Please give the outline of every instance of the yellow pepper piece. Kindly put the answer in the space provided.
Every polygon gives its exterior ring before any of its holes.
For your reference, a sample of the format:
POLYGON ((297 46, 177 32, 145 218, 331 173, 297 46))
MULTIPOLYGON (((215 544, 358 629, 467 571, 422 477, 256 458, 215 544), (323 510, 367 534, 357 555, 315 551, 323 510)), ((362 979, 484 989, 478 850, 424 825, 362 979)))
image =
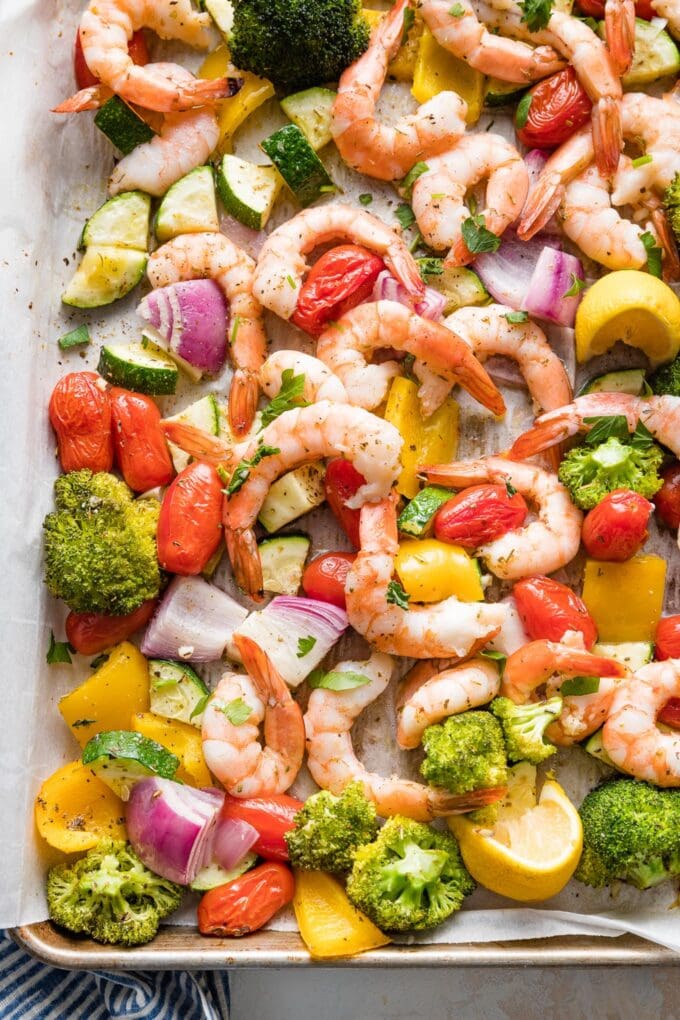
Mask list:
POLYGON ((220 137, 215 150, 219 155, 231 151, 231 140, 237 129, 253 111, 276 94, 272 83, 249 72, 240 71, 231 64, 229 51, 226 46, 222 45, 208 55, 198 72, 199 77, 213 80, 228 75, 242 78, 244 83, 237 95, 214 104, 220 128, 220 137))
POLYGON ((407 540, 401 542, 395 562, 395 568, 404 589, 416 602, 437 602, 454 595, 464 602, 483 601, 484 595, 478 563, 462 547, 433 539, 407 540))
POLYGON ((60 768, 42 784, 35 801, 35 819, 40 834, 47 843, 65 853, 85 852, 95 846, 103 838, 126 839, 125 810, 122 801, 80 761, 74 761, 60 768))
POLYGON ((484 94, 484 75, 470 67, 466 62, 455 57, 437 43, 429 29, 425 27, 421 36, 413 80, 412 93, 419 103, 423 103, 443 91, 453 91, 466 101, 468 107, 466 121, 468 125, 476 123, 482 111, 484 94))
MULTIPOLYGON (((401 45, 395 57, 388 65, 387 74, 388 78, 402 82, 409 82, 413 80, 420 41, 423 30, 423 23, 418 19, 414 23, 408 33, 406 41, 401 45)), ((385 12, 363 8, 362 12, 372 30, 378 25, 385 15, 385 12)))
POLYGON ((339 882, 327 873, 297 870, 295 874, 296 882, 293 904, 301 936, 312 956, 317 959, 352 956, 388 944, 391 940, 372 923, 368 918, 351 904, 339 882))
POLYGON ((199 787, 210 786, 213 782, 203 756, 202 747, 201 732, 195 727, 180 721, 164 719, 149 712, 133 714, 130 725, 131 729, 159 743, 178 757, 181 762, 175 777, 188 785, 199 787))
POLYGON ((147 660, 131 642, 123 642, 112 650, 107 661, 77 688, 60 700, 59 710, 80 746, 84 747, 90 738, 98 732, 128 728, 131 714, 149 710, 149 677, 147 660))
POLYGON ((448 462, 455 458, 458 441, 458 404, 451 398, 447 398, 440 408, 428 418, 423 418, 417 394, 418 384, 402 376, 393 380, 388 396, 384 417, 396 427, 404 439, 401 455, 402 471, 397 483, 397 491, 411 500, 418 492, 420 485, 416 470, 419 465, 448 462))
POLYGON ((666 562, 656 555, 638 555, 625 562, 608 562, 588 560, 586 564, 584 584, 582 597, 597 626, 599 641, 606 642, 653 641, 657 625, 661 615, 663 604, 666 568, 666 562))

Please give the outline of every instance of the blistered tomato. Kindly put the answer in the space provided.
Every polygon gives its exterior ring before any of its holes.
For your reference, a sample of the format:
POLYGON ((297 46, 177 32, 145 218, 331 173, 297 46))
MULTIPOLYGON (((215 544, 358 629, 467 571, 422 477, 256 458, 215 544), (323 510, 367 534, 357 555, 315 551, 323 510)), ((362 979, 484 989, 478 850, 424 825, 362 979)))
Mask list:
POLYGON ((320 556, 313 560, 305 569, 302 580, 302 587, 307 596, 327 602, 342 608, 346 608, 345 591, 346 579, 350 569, 356 558, 355 554, 343 552, 331 552, 320 556))
POLYGON ((515 584, 513 592, 518 612, 527 635, 533 640, 544 639, 559 642, 568 630, 581 632, 587 649, 591 649, 597 638, 596 626, 583 601, 567 586, 545 576, 536 576, 521 580, 515 584))
POLYGON ((385 267, 384 262, 376 255, 361 246, 353 245, 343 245, 332 249, 321 256, 310 271, 300 291, 296 309, 292 317, 293 323, 313 336, 319 336, 327 324, 339 318, 346 312, 367 300, 371 295, 376 279, 385 267))

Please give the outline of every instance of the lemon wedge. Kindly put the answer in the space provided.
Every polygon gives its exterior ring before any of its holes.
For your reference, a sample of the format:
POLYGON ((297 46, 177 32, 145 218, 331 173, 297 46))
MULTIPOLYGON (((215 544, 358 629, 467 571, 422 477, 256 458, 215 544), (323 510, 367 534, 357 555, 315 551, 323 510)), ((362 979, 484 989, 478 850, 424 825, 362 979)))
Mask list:
POLYGON ((634 270, 622 270, 609 273, 591 286, 578 307, 575 324, 576 350, 577 361, 584 362, 609 350, 618 340, 640 349, 656 364, 672 360, 680 349, 680 300, 666 284, 652 275, 634 270))
POLYGON ((536 767, 525 762, 510 769, 508 792, 500 804, 497 821, 492 829, 483 828, 464 816, 448 818, 449 827, 457 838, 465 864, 473 878, 491 891, 518 901, 529 902, 545 900, 559 893, 567 883, 576 869, 582 850, 582 829, 580 817, 561 786, 553 780, 546 780, 538 797, 536 783, 536 767))

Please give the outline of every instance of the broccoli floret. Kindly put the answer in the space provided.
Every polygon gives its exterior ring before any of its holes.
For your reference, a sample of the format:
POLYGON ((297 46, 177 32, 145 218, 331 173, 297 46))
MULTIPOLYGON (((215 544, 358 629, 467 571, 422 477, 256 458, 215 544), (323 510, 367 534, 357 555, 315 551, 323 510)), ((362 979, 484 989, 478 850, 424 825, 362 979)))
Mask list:
POLYGON ((445 788, 455 794, 463 794, 475 790, 505 785, 507 778, 507 761, 501 725, 490 713, 483 711, 469 711, 462 714, 448 717, 444 723, 430 726, 425 730, 422 741, 426 756, 419 769, 429 784, 445 788))
POLYGON ((364 52, 368 45, 370 34, 368 23, 361 13, 361 0, 237 0, 229 47, 236 67, 270 79, 280 91, 285 93, 338 80, 342 72, 364 52))
POLYGON ((440 924, 461 907, 464 898, 474 890, 475 884, 463 864, 456 841, 450 834, 437 831, 427 825, 396 815, 387 821, 375 841, 358 849, 354 858, 354 864, 347 883, 347 894, 352 903, 369 917, 378 927, 390 931, 410 931, 430 928, 440 924))
POLYGON ((580 882, 597 887, 603 887, 618 879, 643 890, 680 874, 680 790, 658 788, 637 780, 617 778, 604 783, 589 793, 579 808, 584 834, 584 851, 575 875, 580 882))
POLYGON ((104 840, 74 863, 64 863, 50 868, 47 880, 47 899, 50 918, 58 925, 76 933, 86 933, 99 942, 132 946, 149 942, 156 934, 160 921, 179 906, 183 892, 180 886, 151 872, 142 863, 129 845, 123 841, 104 840))
POLYGON ((660 447, 655 442, 641 448, 625 443, 613 436, 598 445, 582 445, 568 452, 560 464, 558 475, 560 481, 567 487, 575 504, 581 509, 589 510, 596 506, 609 492, 619 488, 629 488, 650 499, 658 491, 662 484, 659 472, 664 456, 660 447))
POLYGON ((321 791, 308 798, 304 806, 295 817, 295 828, 285 834, 290 860, 293 866, 301 869, 343 873, 351 868, 355 852, 358 847, 374 840, 378 829, 375 806, 365 798, 362 785, 356 782, 348 785, 338 798, 327 791, 321 791))
POLYGON ((120 615, 128 614, 158 594, 161 580, 156 549, 156 530, 159 512, 158 501, 146 499, 135 500, 128 486, 110 473, 81 470, 62 475, 54 484, 56 511, 47 515, 44 522, 45 560, 45 581, 51 594, 62 599, 76 612, 92 612, 120 615))
POLYGON ((668 220, 677 241, 680 242, 680 174, 676 174, 673 180, 666 190, 664 196, 664 204, 668 220))
POLYGON ((507 697, 496 698, 490 705, 491 711, 501 723, 508 760, 514 762, 525 760, 533 764, 538 764, 556 752, 557 748, 544 740, 544 733, 548 725, 559 716, 562 709, 562 699, 557 696, 546 701, 517 705, 507 697))
MULTIPOLYGON (((649 383, 654 393, 660 395, 668 394, 674 396, 680 396, 680 354, 671 362, 662 366, 655 371, 649 379, 649 383)), ((680 227, 680 210, 678 210, 678 224, 680 227)))

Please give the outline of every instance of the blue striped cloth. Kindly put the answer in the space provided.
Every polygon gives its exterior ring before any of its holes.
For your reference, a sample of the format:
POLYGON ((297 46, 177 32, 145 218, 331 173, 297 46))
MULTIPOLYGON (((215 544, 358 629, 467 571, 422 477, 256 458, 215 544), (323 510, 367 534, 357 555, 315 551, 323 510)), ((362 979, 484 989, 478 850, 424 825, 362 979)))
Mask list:
POLYGON ((229 978, 225 972, 149 972, 129 973, 70 971, 53 968, 37 961, 13 942, 5 932, 0 932, 0 1020, 123 1020, 229 1020, 229 978))

